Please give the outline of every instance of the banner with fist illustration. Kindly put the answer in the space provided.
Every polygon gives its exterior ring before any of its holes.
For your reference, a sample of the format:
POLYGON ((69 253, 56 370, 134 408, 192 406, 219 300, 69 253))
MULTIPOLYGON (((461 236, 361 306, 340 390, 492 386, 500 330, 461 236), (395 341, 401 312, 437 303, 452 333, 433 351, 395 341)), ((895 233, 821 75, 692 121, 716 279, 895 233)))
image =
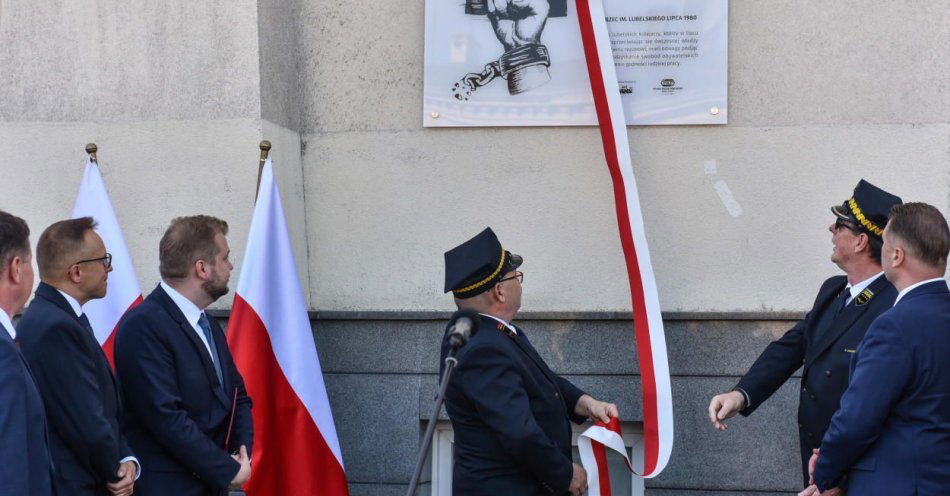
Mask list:
MULTIPOLYGON (((425 69, 423 121, 425 127, 597 125, 574 3, 566 0, 426 0, 425 69)), ((606 18, 627 125, 672 124, 725 124, 727 120, 727 44, 728 0, 605 0, 606 18)))

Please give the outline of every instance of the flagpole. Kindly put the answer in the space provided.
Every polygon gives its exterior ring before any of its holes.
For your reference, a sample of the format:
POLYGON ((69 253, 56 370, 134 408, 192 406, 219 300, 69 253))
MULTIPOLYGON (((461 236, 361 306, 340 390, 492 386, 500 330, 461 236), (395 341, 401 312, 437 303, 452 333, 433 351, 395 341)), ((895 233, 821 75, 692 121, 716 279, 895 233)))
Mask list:
POLYGON ((97 159, 97 151, 98 149, 96 143, 88 143, 85 147, 85 152, 89 155, 92 162, 98 164, 97 159))
POLYGON ((261 177, 263 170, 264 165, 268 157, 269 152, 272 147, 271 143, 267 140, 262 140, 259 145, 260 151, 260 155, 257 179, 257 186, 255 192, 255 204, 260 186, 261 177))

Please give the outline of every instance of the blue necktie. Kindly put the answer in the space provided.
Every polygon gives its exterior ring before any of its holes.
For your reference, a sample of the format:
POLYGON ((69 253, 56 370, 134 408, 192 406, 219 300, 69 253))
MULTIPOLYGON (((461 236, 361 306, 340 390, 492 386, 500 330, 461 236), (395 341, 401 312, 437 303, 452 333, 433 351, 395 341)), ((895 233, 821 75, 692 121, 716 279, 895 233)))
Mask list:
POLYGON ((220 385, 223 389, 223 377, 215 342, 209 321, 206 314, 202 312, 200 317, 198 323, 201 328, 209 346, 214 367, 220 385))
POLYGON ((836 303, 837 306, 835 316, 836 316, 847 306, 848 300, 851 295, 850 287, 846 287, 842 292, 842 293, 837 300, 836 303))
POLYGON ((84 312, 78 318, 78 319, 83 327, 95 338, 94 331, 88 318, 84 312))

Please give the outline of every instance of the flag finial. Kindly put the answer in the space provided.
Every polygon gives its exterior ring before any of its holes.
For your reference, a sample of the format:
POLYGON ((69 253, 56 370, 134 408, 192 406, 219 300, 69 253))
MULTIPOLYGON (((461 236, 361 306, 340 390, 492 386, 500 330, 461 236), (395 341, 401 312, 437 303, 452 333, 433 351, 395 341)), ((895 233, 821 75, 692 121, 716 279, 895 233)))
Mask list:
POLYGON ((260 162, 263 163, 267 158, 272 146, 269 140, 264 140, 260 142, 259 147, 261 151, 260 162))
POLYGON ((96 143, 89 143, 85 146, 85 150, 90 156, 92 162, 97 163, 97 158, 96 154, 98 149, 96 143))
POLYGON ((263 170, 264 165, 268 157, 269 152, 272 146, 270 141, 266 140, 262 140, 259 145, 260 150, 259 169, 258 167, 257 186, 255 195, 255 202, 259 190, 261 177, 263 170))

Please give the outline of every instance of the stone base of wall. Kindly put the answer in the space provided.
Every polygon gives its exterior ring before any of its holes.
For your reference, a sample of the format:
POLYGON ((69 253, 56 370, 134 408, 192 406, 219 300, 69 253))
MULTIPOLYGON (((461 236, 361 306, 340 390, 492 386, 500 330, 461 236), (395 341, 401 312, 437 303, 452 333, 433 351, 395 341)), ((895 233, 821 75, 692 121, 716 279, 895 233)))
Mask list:
MULTIPOLYGON (((713 395, 730 390, 767 344, 793 325, 795 316, 783 314, 771 319, 766 315, 684 314, 665 316, 674 405, 675 441, 671 461, 660 477, 648 480, 646 494, 654 496, 709 496, 793 494, 800 490, 796 419, 799 378, 797 374, 751 417, 733 419, 727 432, 712 430, 707 417, 707 404, 713 395)), ((437 386, 439 344, 447 314, 351 314, 313 315, 314 333, 353 496, 405 495, 421 436, 437 386)), ((595 397, 617 403, 625 420, 641 420, 640 383, 631 322, 613 314, 531 314, 517 320, 550 366, 595 397)))

